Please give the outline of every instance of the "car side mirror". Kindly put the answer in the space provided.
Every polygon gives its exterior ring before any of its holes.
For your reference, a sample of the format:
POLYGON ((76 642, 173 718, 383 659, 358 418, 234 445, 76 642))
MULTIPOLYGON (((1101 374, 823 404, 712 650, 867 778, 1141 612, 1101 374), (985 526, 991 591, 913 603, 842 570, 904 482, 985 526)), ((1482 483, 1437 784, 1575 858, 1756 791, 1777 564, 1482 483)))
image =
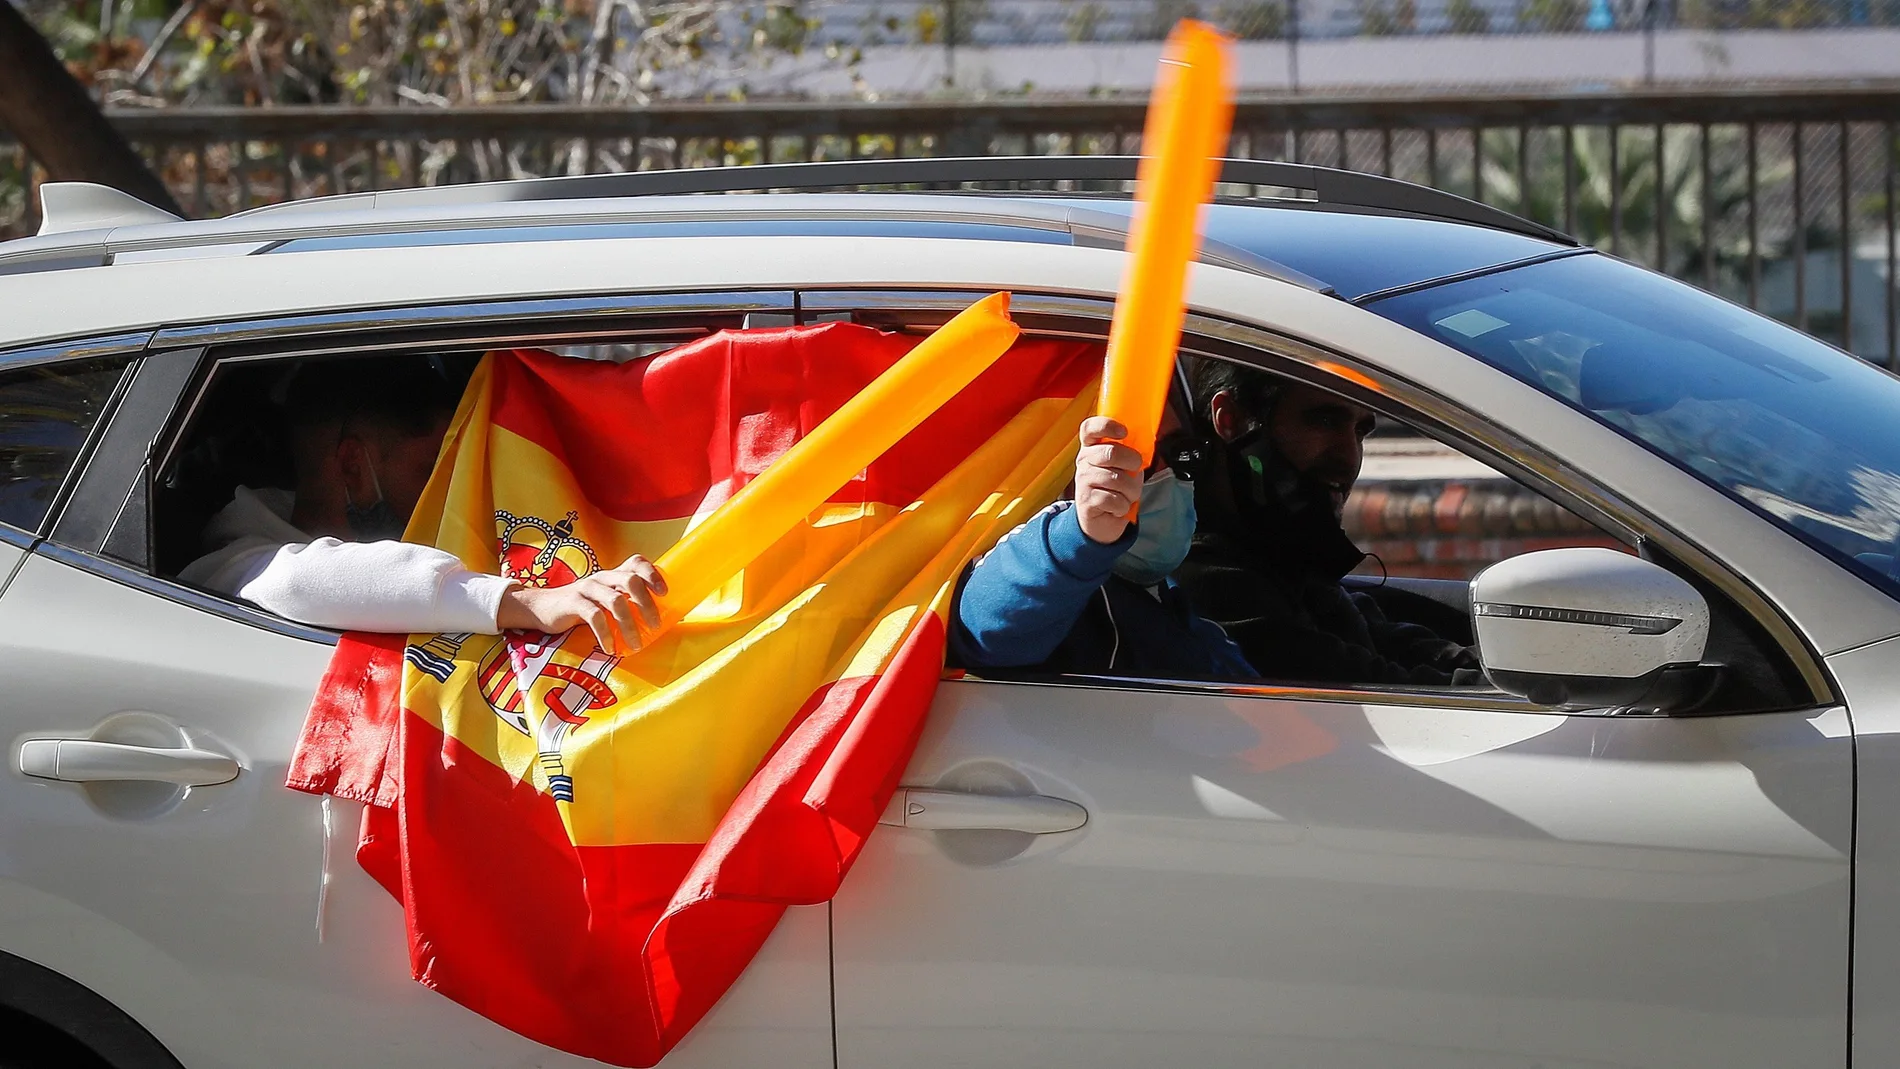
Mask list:
POLYGON ((1700 665, 1708 639, 1710 616, 1705 598, 1688 582, 1652 562, 1608 548, 1564 548, 1527 553, 1490 566, 1471 581, 1473 627, 1484 671, 1494 686, 1539 704, 1635 707, 1666 711, 1685 708, 1710 691, 1714 669, 1700 665))

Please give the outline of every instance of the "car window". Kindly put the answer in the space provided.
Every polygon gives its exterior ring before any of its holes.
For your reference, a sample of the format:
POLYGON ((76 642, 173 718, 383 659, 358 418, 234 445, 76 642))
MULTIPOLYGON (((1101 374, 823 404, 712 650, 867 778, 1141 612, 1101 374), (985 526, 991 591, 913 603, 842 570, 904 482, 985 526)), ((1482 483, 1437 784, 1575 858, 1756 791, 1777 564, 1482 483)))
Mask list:
MULTIPOLYGON (((220 516, 242 493, 268 506, 282 521, 283 541, 292 541, 289 508, 297 483, 298 433, 291 428, 289 397, 300 381, 309 381, 313 368, 351 368, 343 373, 379 382, 376 372, 394 362, 426 368, 442 381, 433 388, 451 403, 482 354, 474 350, 442 353, 302 358, 238 362, 217 367, 167 468, 161 475, 152 508, 154 571, 168 577, 179 576, 191 563, 229 539, 235 516, 220 522, 220 516)), ((321 447, 306 441, 301 446, 314 455, 321 447)))
POLYGON ((1371 309, 1477 357, 1595 417, 1716 487, 1894 597, 1900 594, 1900 379, 1773 320, 1661 276, 1603 256, 1585 254, 1374 302, 1371 309))
MULTIPOLYGON (((1196 611, 1224 628, 1265 682, 1333 688, 1455 688, 1487 686, 1472 638, 1468 581, 1490 565, 1528 553, 1576 546, 1637 550, 1516 477, 1425 431, 1432 423, 1383 404, 1379 413, 1350 399, 1365 394, 1326 376, 1303 381, 1211 357, 1185 360, 1197 426, 1209 443, 1196 482, 1202 528, 1179 575, 1196 611), (1298 430, 1285 422, 1306 411, 1337 455, 1307 454, 1308 471, 1321 473, 1320 485, 1302 488, 1284 475, 1296 465, 1286 450, 1302 449, 1298 430), (1297 500, 1338 501, 1323 496, 1355 459, 1348 443, 1359 443, 1357 478, 1336 513, 1297 512, 1297 500), (1222 424, 1211 396, 1220 389, 1243 398, 1260 420, 1222 424), (1250 486, 1278 501, 1272 508, 1246 508, 1250 486), (1276 429, 1272 446, 1263 443, 1268 426, 1276 429)), ((1702 711, 1743 711, 1795 707, 1801 680, 1785 651, 1718 586, 1651 547, 1644 555, 1685 579, 1701 593, 1712 615, 1705 662, 1727 666, 1702 711)))
MULTIPOLYGON (((223 360, 216 362, 206 385, 188 405, 189 419, 172 444, 152 490, 149 572, 228 599, 229 592, 208 588, 192 565, 227 542, 234 525, 280 529, 286 542, 296 530, 289 520, 297 481, 298 433, 291 428, 290 412, 300 379, 308 383, 312 368, 346 365, 366 381, 381 381, 390 364, 429 367, 453 400, 482 356, 480 348, 437 351, 223 360), (260 508, 278 515, 282 528, 261 517, 260 508)), ((648 357, 729 324, 715 320, 702 327, 675 324, 662 331, 605 336, 580 343, 560 339, 536 346, 573 359, 619 362, 648 357)))
POLYGON ((131 360, 122 356, 41 365, 0 372, 0 521, 27 532, 38 530, 131 360))
POLYGON ((1569 509, 1455 447, 1436 440, 1398 420, 1383 417, 1366 441, 1363 467, 1342 515, 1343 529, 1369 556, 1356 575, 1465 582, 1490 565, 1525 552, 1576 546, 1627 547, 1569 509))
POLYGON ((1190 358, 1186 369, 1205 458, 1195 479, 1200 532, 1180 576, 1194 609, 1226 630, 1261 677, 1275 683, 1339 686, 1482 686, 1469 615, 1468 581, 1487 566, 1524 552, 1571 546, 1629 547, 1556 502, 1455 447, 1427 436, 1402 419, 1376 413, 1344 393, 1229 361, 1190 358))

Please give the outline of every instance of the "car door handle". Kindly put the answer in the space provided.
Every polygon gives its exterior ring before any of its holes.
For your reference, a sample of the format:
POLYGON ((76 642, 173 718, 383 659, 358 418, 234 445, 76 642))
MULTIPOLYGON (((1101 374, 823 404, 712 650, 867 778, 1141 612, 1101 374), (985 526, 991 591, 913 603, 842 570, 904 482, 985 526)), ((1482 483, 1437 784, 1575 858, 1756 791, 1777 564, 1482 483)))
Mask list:
POLYGON ((29 776, 71 782, 102 782, 125 781, 163 782, 181 786, 203 786, 229 782, 238 776, 241 766, 229 755, 192 747, 161 748, 79 739, 28 739, 22 744, 19 754, 19 770, 29 776))
POLYGON ((929 830, 996 830, 1046 834, 1074 831, 1086 825, 1088 813, 1080 804, 1063 799, 1037 795, 996 795, 921 788, 899 788, 879 823, 887 825, 929 830))

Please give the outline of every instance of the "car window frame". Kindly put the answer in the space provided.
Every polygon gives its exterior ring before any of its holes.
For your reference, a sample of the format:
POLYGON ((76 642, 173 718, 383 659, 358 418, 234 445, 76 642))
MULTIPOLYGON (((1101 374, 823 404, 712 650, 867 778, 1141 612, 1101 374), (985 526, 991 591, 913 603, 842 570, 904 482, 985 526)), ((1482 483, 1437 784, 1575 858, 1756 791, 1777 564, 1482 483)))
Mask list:
POLYGON ((134 494, 149 497, 153 475, 152 458, 181 396, 203 371, 205 350, 199 348, 143 353, 135 363, 117 407, 107 415, 94 447, 76 474, 73 488, 49 523, 45 539, 50 543, 78 548, 113 549, 113 532, 123 530, 120 521, 134 505, 134 494))

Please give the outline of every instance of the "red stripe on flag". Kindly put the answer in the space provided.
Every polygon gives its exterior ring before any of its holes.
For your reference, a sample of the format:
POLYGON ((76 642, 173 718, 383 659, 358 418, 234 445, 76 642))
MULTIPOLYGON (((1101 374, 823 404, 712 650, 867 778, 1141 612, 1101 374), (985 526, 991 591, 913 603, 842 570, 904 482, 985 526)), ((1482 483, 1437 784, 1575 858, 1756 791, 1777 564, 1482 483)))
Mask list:
MULTIPOLYGON (((571 471, 595 507, 618 521, 651 521, 685 517, 724 501, 921 340, 852 324, 834 323, 800 328, 725 332, 640 361, 619 364, 581 362, 535 349, 495 354, 493 423, 540 445, 571 471)), ((1100 346, 1089 343, 1038 340, 1023 342, 832 498, 841 503, 875 501, 904 507, 941 478, 975 445, 989 438, 1030 401, 1040 397, 1073 397, 1100 369, 1100 346)))
POLYGON ((650 1066, 664 1054, 643 958, 647 938, 700 849, 700 844, 660 844, 579 850, 570 842, 554 801, 529 783, 519 783, 415 715, 404 716, 403 796, 395 809, 369 809, 358 861, 403 903, 415 979, 503 1026, 549 1046, 619 1065, 650 1066))
POLYGON ((289 767, 287 785, 295 789, 383 806, 394 805, 397 789, 394 775, 400 713, 401 677, 406 635, 352 633, 342 636, 317 691, 289 767))
POLYGON ((931 613, 910 634, 883 675, 842 680, 820 689, 800 712, 794 726, 733 803, 677 891, 648 946, 666 1044, 670 1049, 712 1006, 745 967, 785 906, 830 900, 887 805, 925 723, 943 661, 945 634, 941 621, 931 613))

